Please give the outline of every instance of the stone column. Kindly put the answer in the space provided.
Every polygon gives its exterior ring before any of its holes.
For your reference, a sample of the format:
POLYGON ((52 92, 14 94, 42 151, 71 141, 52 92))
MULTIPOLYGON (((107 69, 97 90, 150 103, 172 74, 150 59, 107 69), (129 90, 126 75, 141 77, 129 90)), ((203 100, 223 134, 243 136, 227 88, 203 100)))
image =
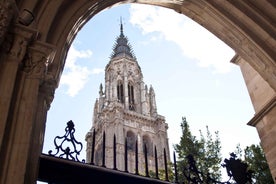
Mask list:
POLYGON ((265 153, 266 158, 273 178, 275 183, 276 181, 276 130, 276 123, 275 125, 276 119, 276 95, 264 108, 263 110, 256 113, 254 117, 250 120, 248 124, 252 126, 255 126, 258 132, 259 136, 261 140, 261 145, 265 153))
POLYGON ((87 163, 91 163, 92 145, 93 135, 93 131, 92 129, 88 132, 87 133, 85 137, 86 145, 86 158, 85 162, 87 163))
POLYGON ((115 102, 118 101, 117 92, 117 81, 113 80, 111 83, 110 87, 111 91, 111 96, 110 100, 111 102, 115 102))
POLYGON ((1 183, 9 184, 18 183, 16 184, 31 183, 35 183, 37 173, 39 157, 42 149, 47 111, 53 98, 54 93, 56 86, 56 82, 52 76, 48 74, 47 67, 51 61, 51 56, 54 50, 52 46, 38 41, 33 44, 33 46, 28 48, 27 57, 25 57, 23 68, 21 72, 19 72, 17 82, 17 89, 14 94, 16 99, 13 108, 13 116, 9 118, 10 127, 7 139, 5 139, 7 145, 4 151, 3 157, 1 161, 2 166, 1 175, 1 183))
POLYGON ((150 86, 149 95, 150 100, 150 104, 151 110, 150 108, 151 114, 152 117, 156 117, 157 115, 157 109, 155 97, 155 93, 153 88, 154 87, 150 86))
POLYGON ((25 55, 27 47, 30 41, 32 41, 37 34, 36 30, 23 26, 17 24, 13 26, 10 32, 6 35, 7 39, 2 45, 2 56, 0 59, 0 113, 1 111, 0 120, 0 151, 2 147, 2 141, 5 134, 5 129, 7 129, 7 120, 13 94, 16 79, 18 71, 18 69, 22 63, 23 58, 25 55))
POLYGON ((148 109, 147 110, 146 99, 146 92, 145 85, 143 81, 142 80, 140 84, 141 98, 140 100, 141 104, 141 112, 143 115, 147 115, 148 109))
POLYGON ((32 137, 30 140, 30 145, 31 145, 28 157, 29 157, 27 165, 27 169, 26 169, 29 173, 30 174, 26 175, 25 183, 35 183, 37 176, 37 172, 39 168, 39 156, 41 155, 44 141, 44 137, 46 125, 47 115, 47 111, 49 110, 51 102, 53 101, 54 97, 55 90, 57 86, 57 82, 56 81, 50 73, 49 70, 43 79, 42 82, 39 87, 39 88, 36 111, 35 116, 35 121, 33 122, 32 137))
POLYGON ((242 58, 239 56, 235 56, 231 62, 239 65, 242 73, 250 96, 255 112, 256 112, 253 118, 249 121, 248 125, 256 127, 261 141, 261 145, 263 149, 273 177, 275 183, 276 177, 276 135, 276 93, 274 89, 267 83, 261 75, 242 58))
POLYGON ((110 101, 110 78, 111 78, 110 74, 105 74, 105 92, 106 100, 109 101, 110 101))
POLYGON ((125 107, 125 109, 129 110, 129 103, 128 88, 128 80, 126 72, 125 71, 123 77, 123 81, 124 85, 123 83, 124 87, 124 100, 125 102, 124 101, 125 107))

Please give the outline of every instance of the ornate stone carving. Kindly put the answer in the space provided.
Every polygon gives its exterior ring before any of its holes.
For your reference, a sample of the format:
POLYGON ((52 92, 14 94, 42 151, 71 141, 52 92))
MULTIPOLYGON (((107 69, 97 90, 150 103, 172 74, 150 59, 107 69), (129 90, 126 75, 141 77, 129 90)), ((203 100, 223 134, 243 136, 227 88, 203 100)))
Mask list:
POLYGON ((43 80, 45 77, 47 73, 47 69, 49 65, 49 63, 50 65, 55 54, 55 50, 53 46, 52 45, 37 41, 28 49, 28 55, 27 55, 25 60, 24 61, 24 68, 23 70, 28 74, 30 78, 37 78, 43 80))
POLYGON ((39 80, 40 84, 40 89, 39 87, 40 92, 44 94, 45 101, 48 109, 50 108, 50 105, 54 97, 55 90, 57 86, 57 82, 53 74, 48 69, 48 68, 52 61, 55 54, 55 49, 52 45, 37 41, 32 46, 28 48, 28 54, 25 59, 24 62, 24 66, 23 71, 27 73, 28 78, 35 79, 39 80))
POLYGON ((44 79, 41 85, 40 86, 40 93, 41 91, 44 95, 44 98, 48 109, 49 109, 52 102, 54 98, 55 90, 57 87, 57 82, 56 80, 52 75, 46 74, 44 79))
MULTIPOLYGON (((24 71, 29 74, 29 76, 37 78, 43 78, 44 74, 46 73, 46 69, 47 57, 45 54, 46 53, 35 51, 29 51, 29 52, 25 60, 24 65, 24 71)), ((31 48, 30 50, 32 50, 31 48)))
POLYGON ((7 33, 5 44, 2 47, 4 48, 10 59, 8 60, 13 60, 22 61, 26 53, 27 48, 29 43, 33 40, 34 40, 38 33, 37 30, 33 29, 17 24, 14 24, 12 28, 8 35, 7 33))
POLYGON ((9 26, 12 18, 13 16, 13 2, 9 1, 0 2, 0 43, 1 45, 4 39, 9 26))

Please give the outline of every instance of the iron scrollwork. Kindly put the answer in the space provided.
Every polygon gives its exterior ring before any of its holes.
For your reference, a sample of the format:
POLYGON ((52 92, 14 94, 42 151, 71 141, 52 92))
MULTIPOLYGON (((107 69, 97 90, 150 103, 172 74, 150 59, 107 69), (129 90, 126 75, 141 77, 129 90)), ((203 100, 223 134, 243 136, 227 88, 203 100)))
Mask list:
POLYGON ((233 153, 230 154, 230 159, 225 159, 224 162, 226 163, 222 164, 222 167, 225 167, 227 171, 227 173, 229 177, 234 179, 238 184, 243 184, 252 183, 252 177, 253 171, 249 169, 248 168, 248 164, 243 162, 239 159, 237 159, 237 156, 233 153))
MULTIPOLYGON (((80 162, 79 158, 78 160, 78 155, 80 155, 80 153, 83 147, 82 143, 77 141, 74 136, 75 131, 74 124, 72 120, 71 120, 67 122, 67 125, 65 129, 65 134, 62 136, 56 136, 54 140, 55 150, 56 148, 56 153, 54 154, 51 153, 53 152, 52 150, 48 151, 48 154, 52 156, 56 156, 57 157, 80 162), (70 145, 72 146, 68 146, 68 144, 70 145), (70 149, 73 148, 73 150, 70 149), (58 153, 61 152, 60 154, 58 153)), ((84 162, 84 160, 81 161, 84 162)))

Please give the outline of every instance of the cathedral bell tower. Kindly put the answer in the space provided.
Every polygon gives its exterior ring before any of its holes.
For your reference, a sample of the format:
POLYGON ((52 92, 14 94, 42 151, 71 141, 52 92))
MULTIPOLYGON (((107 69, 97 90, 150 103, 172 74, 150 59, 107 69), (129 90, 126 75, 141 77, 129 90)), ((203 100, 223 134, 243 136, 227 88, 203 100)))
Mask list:
POLYGON ((125 140, 127 140, 128 164, 128 171, 134 173, 135 166, 135 145, 137 140, 138 147, 139 167, 139 172, 144 172, 144 144, 147 148, 149 161, 149 169, 154 171, 154 147, 156 147, 158 154, 158 163, 160 169, 164 168, 164 148, 167 152, 167 160, 169 160, 169 150, 167 132, 168 126, 165 122, 165 118, 157 113, 154 88, 150 85, 149 90, 143 81, 143 74, 126 36, 124 35, 122 22, 120 28, 120 34, 117 38, 109 62, 105 68, 105 85, 100 84, 99 91, 99 98, 95 101, 92 124, 92 127, 86 136, 87 145, 86 158, 87 162, 91 162, 92 142, 92 135, 94 130, 96 132, 94 162, 97 165, 101 165, 103 156, 102 147, 103 132, 105 132, 106 138, 106 147, 104 156, 106 161, 105 165, 109 168, 113 168, 113 137, 116 136, 117 167, 120 171, 125 169, 124 160, 125 140))

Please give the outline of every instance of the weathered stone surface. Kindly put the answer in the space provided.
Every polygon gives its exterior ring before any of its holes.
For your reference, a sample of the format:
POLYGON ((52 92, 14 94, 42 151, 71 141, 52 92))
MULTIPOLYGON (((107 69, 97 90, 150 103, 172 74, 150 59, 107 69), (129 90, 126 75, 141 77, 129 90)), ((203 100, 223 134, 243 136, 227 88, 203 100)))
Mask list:
POLYGON ((274 168, 276 151, 276 123, 275 125, 276 119, 276 95, 275 91, 271 87, 245 60, 237 56, 232 62, 236 63, 240 66, 247 88, 251 98, 252 103, 256 112, 255 116, 250 120, 248 124, 256 127, 260 138, 262 147, 264 150, 267 160, 273 176, 275 175, 273 172, 274 168))
MULTIPOLYGON (((143 173, 145 164, 143 151, 144 149, 144 144, 147 144, 149 155, 149 169, 154 171, 154 146, 157 146, 159 161, 159 168, 164 168, 163 153, 163 149, 167 149, 167 160, 169 160, 169 150, 167 132, 168 125, 165 122, 165 118, 157 114, 157 110, 154 91, 151 85, 149 91, 144 84, 142 72, 140 67, 130 48, 128 41, 123 33, 123 28, 121 24, 121 33, 114 47, 113 56, 107 65, 105 71, 105 90, 100 84, 99 97, 95 104, 93 118, 93 125, 91 130, 95 129, 97 137, 95 147, 96 156, 94 162, 100 165, 102 164, 101 145, 102 145, 101 138, 105 130, 106 136, 106 166, 113 169, 113 135, 117 136, 116 143, 122 147, 117 150, 118 159, 117 160, 118 170, 124 170, 124 153, 125 137, 128 141, 128 171, 134 173, 135 171, 135 145, 136 139, 138 144, 139 166, 139 171, 143 173)), ((87 149, 87 161, 91 163, 92 135, 90 130, 86 136, 87 145, 89 149, 87 149)))
MULTIPOLYGON (((41 123, 45 125, 42 114, 39 119, 33 110, 45 102, 35 99, 44 90, 41 86, 44 82, 40 79, 35 83, 25 81, 27 76, 17 76, 18 71, 21 71, 16 64, 7 65, 3 64, 7 55, 4 50, 9 50, 13 45, 10 39, 14 37, 15 33, 6 37, 6 41, 3 40, 3 35, 5 35, 13 29, 10 25, 18 21, 17 14, 25 9, 34 13, 35 19, 28 27, 39 31, 38 41, 50 43, 58 49, 50 67, 51 75, 57 84, 62 73, 67 52, 72 42, 80 28, 92 17, 102 10, 115 4, 122 1, 113 0, 107 1, 90 0, 76 1, 59 0, 61 1, 42 1, 24 0, 20 1, 2 0, 0 10, 1 31, 0 42, 1 46, 6 45, 2 47, 0 61, 0 89, 1 93, 0 98, 0 122, 0 134, 5 140, 11 140, 12 144, 8 141, 5 146, 1 145, 0 156, 0 175, 1 183, 34 183, 36 169, 28 169, 33 168, 32 163, 25 161, 33 156, 29 150, 29 145, 33 143, 31 139, 22 139, 23 133, 28 136, 33 133, 33 135, 43 134, 44 130, 42 125, 32 130, 26 131, 33 127, 27 122, 40 119, 41 123), (13 14, 9 14, 10 7, 6 8, 5 5, 10 2, 14 3, 14 10, 13 14), (19 151, 22 155, 15 155, 15 151, 19 151), (7 164, 6 158, 9 158, 10 164, 7 164), (16 146, 17 148, 13 150, 10 146, 16 146), (28 91, 27 88, 34 89, 28 91), (7 105, 10 107, 2 108, 7 105), (8 92, 11 96, 7 95, 8 92)), ((259 1, 222 1, 212 0, 208 1, 198 0, 172 1, 168 0, 158 1, 139 0, 135 2, 162 6, 170 8, 191 18, 213 33, 236 51, 239 56, 244 59, 248 66, 245 65, 244 71, 253 69, 245 68, 250 66, 256 71, 258 75, 249 74, 254 77, 245 77, 253 105, 256 111, 256 116, 251 121, 258 130, 260 137, 266 137, 266 135, 271 135, 271 140, 276 138, 269 133, 267 129, 275 129, 275 111, 272 113, 271 99, 267 98, 276 91, 276 68, 275 61, 276 55, 275 50, 276 46, 275 9, 274 1, 267 0, 259 1), (263 86, 267 91, 262 90, 263 86), (270 109, 263 109, 267 107, 270 109)), ((24 56, 25 43, 17 41, 18 45, 13 48, 22 48, 22 50, 10 50, 11 55, 15 60, 20 62, 24 56)), ((269 157, 268 161, 274 178, 276 177, 275 160, 269 157)), ((270 150, 275 150, 276 145, 272 141, 269 146, 270 150)), ((118 125, 123 115, 118 116, 114 116, 118 125)), ((115 95, 116 90, 113 88, 106 94, 115 95)), ((140 102, 146 107, 146 97, 140 102)), ((54 96, 49 94, 48 104, 54 96)), ((35 71, 36 74, 41 74, 41 68, 35 71)), ((46 93, 53 94, 53 89, 46 93)), ((39 154, 32 159, 37 160, 39 154)), ((262 144, 269 140, 267 137, 262 144)), ((141 113, 147 114, 148 110, 141 113)), ((29 48, 25 51, 29 54, 29 48)), ((33 150, 39 151, 39 147, 33 150)), ((127 116, 134 116, 131 113, 127 116)), ((36 80, 30 78, 27 80, 36 80)))

